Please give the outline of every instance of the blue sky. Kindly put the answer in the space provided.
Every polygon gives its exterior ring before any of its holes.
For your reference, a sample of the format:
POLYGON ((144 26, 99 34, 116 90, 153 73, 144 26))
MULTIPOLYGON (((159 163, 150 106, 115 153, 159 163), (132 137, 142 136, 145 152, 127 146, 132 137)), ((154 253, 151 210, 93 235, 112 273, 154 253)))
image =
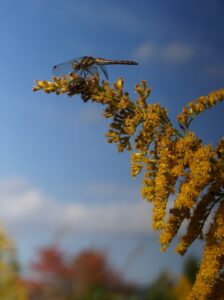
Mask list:
MULTIPOLYGON (((111 260, 120 270, 130 278, 145 282, 151 280, 161 269, 170 267, 173 271, 178 271, 181 259, 170 250, 166 255, 159 253, 159 247, 150 227, 150 206, 140 199, 140 179, 134 180, 130 177, 128 153, 118 154, 114 146, 106 143, 104 135, 107 129, 108 122, 102 119, 102 107, 91 103, 83 104, 79 97, 48 95, 41 92, 32 93, 32 87, 37 79, 51 79, 51 66, 72 58, 87 55, 116 59, 132 59, 139 62, 139 66, 115 66, 107 67, 111 83, 120 76, 124 76, 126 88, 134 98, 134 84, 145 78, 152 89, 150 101, 159 102, 167 108, 173 123, 177 114, 185 104, 199 96, 204 95, 223 86, 224 70, 223 1, 108 1, 85 1, 57 0, 51 1, 9 0, 0 3, 0 28, 1 36, 0 59, 0 80, 1 84, 0 135, 1 139, 0 156, 0 218, 17 245, 19 255, 25 266, 35 253, 35 249, 54 240, 56 236, 60 243, 67 251, 78 251, 86 247, 94 247, 107 249, 111 260), (129 267, 128 272, 125 268, 129 255, 144 242, 144 251, 129 267), (57 232, 65 232, 58 238, 57 232)), ((193 127, 206 143, 215 143, 223 134, 223 105, 198 118, 193 127)))

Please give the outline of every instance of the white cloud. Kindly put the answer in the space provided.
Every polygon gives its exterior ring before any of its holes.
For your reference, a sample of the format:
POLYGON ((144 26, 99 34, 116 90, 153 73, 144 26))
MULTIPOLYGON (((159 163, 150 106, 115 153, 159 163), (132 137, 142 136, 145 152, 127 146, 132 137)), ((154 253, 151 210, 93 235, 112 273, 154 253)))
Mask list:
POLYGON ((170 64, 186 63, 187 62, 193 58, 195 54, 195 52, 192 46, 179 42, 175 42, 162 45, 162 44, 151 43, 147 41, 138 46, 135 50, 133 56, 137 58, 136 59, 144 61, 155 61, 170 64))
POLYGON ((19 178, 14 178, 6 180, 0 180, 0 219, 11 234, 23 233, 28 230, 31 234, 37 231, 40 232, 49 231, 53 233, 62 227, 65 226, 76 233, 98 234, 102 233, 111 234, 146 233, 150 231, 150 205, 137 199, 136 202, 124 201, 125 200, 108 203, 85 203, 75 200, 72 202, 61 202, 51 198, 44 194, 41 190, 34 187, 29 183, 19 178))
POLYGON ((125 200, 129 199, 134 201, 140 198, 140 188, 138 184, 136 188, 136 184, 130 185, 132 186, 123 184, 125 183, 115 182, 117 183, 113 182, 102 181, 100 182, 94 181, 90 183, 89 183, 87 187, 88 192, 94 197, 99 199, 120 200, 125 200))

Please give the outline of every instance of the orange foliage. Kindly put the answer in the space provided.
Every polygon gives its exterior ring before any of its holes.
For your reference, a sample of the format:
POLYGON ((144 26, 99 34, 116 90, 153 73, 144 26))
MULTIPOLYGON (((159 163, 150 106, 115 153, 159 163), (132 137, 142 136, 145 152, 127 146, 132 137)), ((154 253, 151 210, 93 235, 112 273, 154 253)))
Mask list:
POLYGON ((92 250, 86 250, 78 255, 74 260, 72 266, 76 273, 75 282, 76 280, 76 287, 78 292, 83 293, 84 291, 97 286, 99 287, 114 288, 118 288, 120 284, 121 280, 120 276, 111 269, 108 264, 105 254, 92 250))
POLYGON ((124 284, 121 278, 108 264, 106 255, 101 252, 93 250, 86 250, 68 260, 65 259, 65 254, 57 248, 53 246, 50 246, 39 250, 38 257, 36 262, 32 264, 33 275, 33 279, 26 282, 27 287, 30 292, 30 299, 37 299, 46 297, 46 299, 71 299, 68 297, 81 297, 90 291, 96 288, 111 291, 118 291, 121 289, 128 289, 131 287, 124 284))

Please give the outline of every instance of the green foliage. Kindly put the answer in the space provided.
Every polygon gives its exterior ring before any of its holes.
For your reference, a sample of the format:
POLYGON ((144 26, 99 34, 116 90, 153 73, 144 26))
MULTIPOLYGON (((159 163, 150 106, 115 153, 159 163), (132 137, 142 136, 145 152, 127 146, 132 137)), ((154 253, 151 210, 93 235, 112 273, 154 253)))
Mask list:
POLYGON ((171 277, 168 273, 162 273, 155 282, 150 286, 149 291, 147 295, 146 300, 174 300, 174 297, 172 293, 172 289, 174 285, 174 283, 171 277))
POLYGON ((187 260, 185 260, 183 267, 183 273, 188 279, 191 284, 193 284, 195 282, 196 276, 198 272, 199 268, 199 263, 198 259, 193 256, 189 256, 187 260))

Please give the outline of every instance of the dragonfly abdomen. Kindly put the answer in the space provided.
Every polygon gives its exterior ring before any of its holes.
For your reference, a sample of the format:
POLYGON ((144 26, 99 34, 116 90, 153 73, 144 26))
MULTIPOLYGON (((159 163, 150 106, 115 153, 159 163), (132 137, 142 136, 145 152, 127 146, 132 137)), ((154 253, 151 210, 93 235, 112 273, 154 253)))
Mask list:
POLYGON ((134 61, 126 60, 112 60, 100 58, 95 58, 95 63, 99 65, 119 65, 117 64, 124 65, 138 65, 138 63, 134 61))

